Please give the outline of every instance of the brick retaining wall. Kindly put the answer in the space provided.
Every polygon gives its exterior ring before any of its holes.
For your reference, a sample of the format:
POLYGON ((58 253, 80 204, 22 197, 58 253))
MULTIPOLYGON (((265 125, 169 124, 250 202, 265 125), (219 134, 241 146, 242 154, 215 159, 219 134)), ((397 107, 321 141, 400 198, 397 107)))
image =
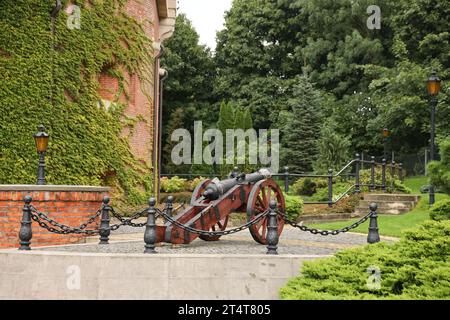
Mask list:
MULTIPOLYGON (((22 218, 23 199, 26 195, 30 195, 33 199, 32 204, 37 210, 48 214, 48 216, 63 224, 71 226, 78 226, 85 222, 101 208, 103 198, 109 190, 109 188, 99 187, 75 186, 36 186, 0 185, 0 248, 18 247, 19 242, 18 235, 20 228, 20 222, 22 218)), ((66 235, 53 234, 42 228, 33 220, 32 226, 33 234, 31 241, 32 246, 41 246, 63 244, 80 243, 85 242, 85 236, 72 234, 66 235)), ((91 225, 95 227, 99 224, 99 218, 91 225)))

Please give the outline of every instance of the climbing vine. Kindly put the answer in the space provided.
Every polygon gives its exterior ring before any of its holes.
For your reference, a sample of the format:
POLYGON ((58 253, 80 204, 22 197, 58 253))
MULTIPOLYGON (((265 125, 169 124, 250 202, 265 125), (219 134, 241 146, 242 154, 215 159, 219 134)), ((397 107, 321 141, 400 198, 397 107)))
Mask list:
POLYGON ((47 184, 108 185, 114 187, 116 196, 121 196, 124 201, 131 204, 142 202, 151 190, 151 169, 147 163, 133 156, 129 143, 129 137, 123 134, 123 128, 127 127, 131 133, 135 124, 140 121, 151 121, 143 118, 131 119, 123 115, 128 103, 128 97, 125 73, 138 75, 141 80, 152 81, 152 42, 145 34, 143 25, 125 13, 125 0, 95 0, 63 1, 63 8, 55 20, 53 34, 50 14, 55 2, 50 0, 5 0, 0 2, 0 136, 0 184, 35 184, 37 157, 32 136, 38 124, 43 123, 51 137, 47 157, 47 184), (110 108, 103 107, 98 93, 100 73, 118 78, 119 90, 110 108), (80 29, 69 29, 66 24, 68 15, 63 11, 69 3, 81 7, 82 16, 80 29))

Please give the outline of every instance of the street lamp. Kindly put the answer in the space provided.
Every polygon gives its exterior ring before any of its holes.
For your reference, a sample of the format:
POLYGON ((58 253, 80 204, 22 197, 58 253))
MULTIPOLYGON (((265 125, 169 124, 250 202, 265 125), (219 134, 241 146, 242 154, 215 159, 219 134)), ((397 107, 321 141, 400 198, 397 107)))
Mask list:
POLYGON ((37 184, 40 185, 45 185, 45 152, 47 151, 49 136, 45 131, 45 128, 42 124, 38 126, 38 132, 33 136, 34 138, 37 152, 39 155, 39 159, 37 184))
MULTIPOLYGON (((431 98, 430 102, 431 106, 431 116, 430 149, 430 161, 435 160, 435 117, 437 102, 437 96, 440 90, 441 84, 441 80, 437 76, 435 71, 433 69, 432 73, 427 82, 427 87, 429 95, 430 93, 431 98)), ((434 186, 430 184, 429 193, 429 204, 432 205, 436 202, 435 201, 434 186)))
POLYGON ((384 159, 388 160, 387 159, 387 144, 390 133, 390 132, 388 128, 384 128, 383 131, 383 135, 384 141, 383 139, 384 149, 384 159))

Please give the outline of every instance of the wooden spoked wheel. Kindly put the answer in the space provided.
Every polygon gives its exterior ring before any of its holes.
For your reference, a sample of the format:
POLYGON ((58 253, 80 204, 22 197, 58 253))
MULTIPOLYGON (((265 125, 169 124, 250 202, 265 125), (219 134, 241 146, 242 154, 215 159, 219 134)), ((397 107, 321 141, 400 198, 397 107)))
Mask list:
MULTIPOLYGON (((250 193, 247 204, 247 221, 251 221, 259 214, 269 209, 270 200, 275 199, 277 203, 277 207, 281 212, 285 212, 285 200, 282 191, 273 179, 265 179, 257 182, 253 187, 250 193)), ((254 240, 261 244, 267 244, 268 220, 268 216, 266 216, 256 224, 251 226, 249 230, 254 240)), ((277 216, 278 234, 280 236, 284 226, 284 219, 279 215, 277 216)))
POLYGON ((191 197, 191 205, 197 201, 202 195, 202 194, 206 189, 207 185, 211 182, 211 179, 205 179, 198 184, 194 190, 191 197))
MULTIPOLYGON (((226 228, 228 222, 229 216, 228 214, 226 217, 219 221, 214 225, 207 231, 224 231, 226 228)), ((200 235, 199 238, 205 241, 217 241, 219 240, 221 236, 216 236, 200 235)))

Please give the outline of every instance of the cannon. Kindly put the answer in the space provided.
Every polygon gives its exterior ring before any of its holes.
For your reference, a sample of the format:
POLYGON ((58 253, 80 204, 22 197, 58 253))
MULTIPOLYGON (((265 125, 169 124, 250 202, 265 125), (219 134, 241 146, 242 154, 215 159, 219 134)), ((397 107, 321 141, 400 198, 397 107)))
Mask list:
MULTIPOLYGON (((252 221, 257 216, 268 209, 270 200, 276 200, 278 209, 285 213, 285 200, 281 189, 271 177, 271 172, 267 169, 262 169, 250 174, 231 174, 229 179, 221 180, 217 178, 205 180, 199 183, 193 192, 189 206, 172 218, 182 224, 196 229, 208 231, 225 231, 231 214, 237 212, 246 213, 247 221, 252 221)), ((198 237, 205 241, 219 241, 220 235, 199 235, 188 231, 168 221, 164 226, 157 226, 157 242, 165 242, 175 244, 189 244, 198 237)), ((248 228, 254 240, 261 244, 267 244, 268 217, 264 217, 257 223, 248 228)), ((284 226, 284 219, 278 215, 278 234, 280 235, 284 226)))

